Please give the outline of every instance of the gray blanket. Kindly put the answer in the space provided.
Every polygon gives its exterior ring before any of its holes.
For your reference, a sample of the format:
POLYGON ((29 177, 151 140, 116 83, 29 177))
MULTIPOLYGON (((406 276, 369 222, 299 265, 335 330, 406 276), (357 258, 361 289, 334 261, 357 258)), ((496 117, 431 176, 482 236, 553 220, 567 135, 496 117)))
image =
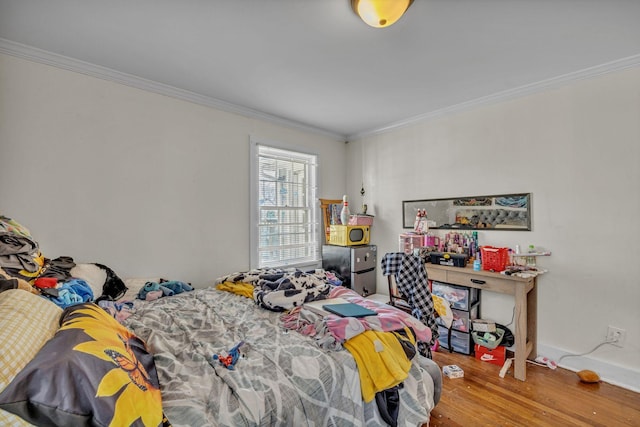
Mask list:
MULTIPOLYGON (((164 410, 170 421, 176 426, 372 426, 386 425, 380 420, 375 401, 365 404, 362 400, 356 363, 347 351, 329 351, 319 348, 311 338, 281 328, 279 314, 259 307, 250 299, 213 289, 205 289, 147 302, 137 302, 136 313, 123 322, 147 343, 154 355, 161 386, 164 410), (230 371, 212 356, 228 350, 241 341, 245 341, 240 350, 244 355, 230 371)), ((415 362, 400 394, 401 403, 399 425, 420 425, 427 422, 433 405, 434 385, 429 374, 415 362)))

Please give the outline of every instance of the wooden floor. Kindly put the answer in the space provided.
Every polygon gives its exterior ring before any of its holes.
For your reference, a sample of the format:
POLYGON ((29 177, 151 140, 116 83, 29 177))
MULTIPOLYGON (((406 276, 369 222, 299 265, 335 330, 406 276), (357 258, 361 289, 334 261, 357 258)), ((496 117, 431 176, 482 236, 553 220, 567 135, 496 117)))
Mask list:
POLYGON ((450 364, 459 365, 464 371, 464 378, 451 379, 444 377, 442 396, 431 415, 430 427, 446 426, 450 427, 497 426, 597 426, 607 427, 618 426, 640 426, 640 394, 605 383, 589 384, 581 383, 575 372, 559 368, 555 370, 527 363, 527 381, 523 382, 513 378, 513 369, 503 378, 499 377, 500 367, 468 356, 452 353, 441 349, 432 356, 440 367, 450 364))

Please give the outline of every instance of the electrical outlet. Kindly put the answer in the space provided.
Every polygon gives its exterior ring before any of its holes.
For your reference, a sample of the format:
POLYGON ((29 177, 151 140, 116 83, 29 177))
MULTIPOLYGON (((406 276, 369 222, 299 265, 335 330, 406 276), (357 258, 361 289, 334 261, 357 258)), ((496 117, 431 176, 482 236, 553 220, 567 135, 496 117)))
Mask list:
POLYGON ((616 346, 620 347, 624 347, 624 344, 626 336, 626 330, 610 326, 608 328, 606 340, 616 346))

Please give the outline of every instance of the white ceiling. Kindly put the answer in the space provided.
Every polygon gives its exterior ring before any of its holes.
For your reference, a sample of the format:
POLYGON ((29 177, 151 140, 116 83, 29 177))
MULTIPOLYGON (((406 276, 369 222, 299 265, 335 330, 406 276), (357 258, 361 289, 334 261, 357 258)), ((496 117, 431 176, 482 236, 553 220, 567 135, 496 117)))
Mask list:
POLYGON ((181 93, 193 93, 200 100, 232 110, 254 114, 345 138, 361 136, 415 120, 479 100, 556 80, 640 64, 640 0, 416 0, 402 19, 387 29, 368 28, 351 10, 348 0, 0 0, 0 39, 5 53, 26 48, 36 48, 106 69, 174 88, 181 93))

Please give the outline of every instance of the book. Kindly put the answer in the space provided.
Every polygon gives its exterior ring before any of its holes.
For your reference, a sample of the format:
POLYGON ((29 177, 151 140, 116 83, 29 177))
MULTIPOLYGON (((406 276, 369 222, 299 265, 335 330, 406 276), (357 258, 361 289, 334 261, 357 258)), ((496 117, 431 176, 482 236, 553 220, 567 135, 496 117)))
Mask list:
POLYGON ((328 298, 330 299, 325 299, 308 302, 303 304, 303 308, 307 309, 313 312, 322 316, 325 316, 331 313, 323 308, 323 305, 328 304, 339 304, 348 303, 348 301, 342 298, 328 298))
POLYGON ((328 304, 326 303, 322 306, 325 310, 343 317, 357 317, 355 318, 378 315, 376 312, 367 308, 354 303, 346 302, 347 303, 335 304, 328 304))
POLYGON ((341 225, 340 214, 339 209, 340 205, 336 204, 332 204, 330 205, 329 205, 331 209, 331 219, 330 224, 333 225, 341 225))

